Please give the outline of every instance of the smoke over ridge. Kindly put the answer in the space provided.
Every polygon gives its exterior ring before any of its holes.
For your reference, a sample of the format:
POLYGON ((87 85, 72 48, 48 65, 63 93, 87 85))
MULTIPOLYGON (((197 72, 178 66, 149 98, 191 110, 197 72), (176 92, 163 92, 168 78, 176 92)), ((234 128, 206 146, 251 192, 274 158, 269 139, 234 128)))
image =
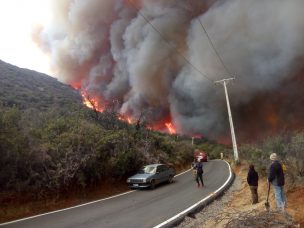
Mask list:
MULTIPOLYGON (((114 0, 54 0, 54 14, 52 23, 41 27, 35 31, 40 47, 50 55, 55 75, 62 81, 77 87, 96 99, 105 107, 114 106, 120 113, 137 118, 144 112, 150 123, 159 123, 166 119, 173 122, 179 133, 193 134, 200 133, 214 138, 227 134, 227 113, 224 93, 222 87, 211 82, 236 75, 236 81, 228 86, 230 100, 236 126, 242 127, 256 116, 260 118, 254 120, 264 122, 264 127, 269 125, 265 116, 256 114, 265 112, 257 107, 281 106, 281 102, 274 102, 273 98, 281 90, 280 97, 285 105, 278 109, 290 108, 288 104, 297 96, 303 96, 303 92, 289 97, 289 92, 283 89, 287 82, 292 82, 295 77, 303 79, 300 68, 304 51, 304 17, 302 12, 304 1, 300 0, 285 1, 281 0, 256 1, 252 0, 201 1, 188 0, 114 0), (228 75, 212 48, 202 27, 200 20, 206 29, 213 43, 228 69, 234 75, 228 75)), ((289 91, 299 90, 300 83, 289 83, 289 91)), ((286 121, 284 112, 277 113, 278 123, 286 121)), ((301 98, 293 110, 299 112, 304 105, 301 98)))

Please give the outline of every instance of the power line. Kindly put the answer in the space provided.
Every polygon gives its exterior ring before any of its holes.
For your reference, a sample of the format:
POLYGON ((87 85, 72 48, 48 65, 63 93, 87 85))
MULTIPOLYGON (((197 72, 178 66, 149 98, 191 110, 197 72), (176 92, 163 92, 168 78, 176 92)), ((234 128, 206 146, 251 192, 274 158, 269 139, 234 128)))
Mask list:
MULTIPOLYGON (((214 44, 211 39, 211 38, 208 33, 201 20, 199 16, 198 15, 197 19, 204 32, 205 33, 210 45, 214 51, 219 60, 227 74, 230 76, 232 75, 229 70, 228 68, 221 57, 214 44)), ((189 1, 189 5, 191 4, 189 1)), ((194 16, 194 15, 195 14, 191 15, 194 16)), ((191 10, 191 5, 190 8, 191 10)))
POLYGON ((223 66, 228 75, 231 76, 231 74, 229 70, 225 64, 223 60, 219 54, 208 33, 207 32, 207 31, 203 25, 199 17, 197 18, 199 22, 199 23, 201 26, 206 35, 211 46, 214 51, 220 62, 223 66))
MULTIPOLYGON (((171 44, 169 40, 152 24, 148 18, 143 15, 137 7, 132 1, 133 0, 128 0, 128 1, 137 11, 139 15, 141 15, 148 24, 155 30, 166 43, 170 46, 171 46, 171 44)), ((207 75, 203 73, 187 59, 178 49, 175 49, 175 50, 185 61, 186 62, 194 69, 204 77, 210 82, 213 84, 213 80, 207 76, 207 75)))
MULTIPOLYGON (((223 84, 226 99, 228 115, 229 119, 231 134, 233 148, 234 156, 236 162, 239 162, 239 159, 237 146, 232 117, 229 99, 227 88, 227 84, 231 81, 235 79, 236 78, 226 78, 228 79, 224 79, 217 81, 213 82, 216 84, 221 83, 219 84, 223 84)), ((207 37, 210 44, 216 55, 220 61, 225 70, 228 74, 229 75, 231 75, 230 71, 228 69, 224 63, 223 59, 221 57, 215 47, 210 37, 202 23, 199 16, 197 18, 207 37)))

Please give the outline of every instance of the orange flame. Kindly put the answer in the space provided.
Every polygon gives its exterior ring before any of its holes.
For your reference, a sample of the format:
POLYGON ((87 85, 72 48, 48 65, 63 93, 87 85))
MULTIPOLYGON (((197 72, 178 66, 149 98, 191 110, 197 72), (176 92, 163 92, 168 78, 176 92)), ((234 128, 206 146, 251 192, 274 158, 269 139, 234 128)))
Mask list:
POLYGON ((126 122, 130 124, 134 124, 135 122, 135 120, 130 117, 123 115, 120 114, 118 117, 119 120, 126 122))
POLYGON ((89 108, 95 110, 99 112, 103 112, 104 110, 103 106, 102 108, 99 101, 95 98, 89 98, 89 96, 85 93, 87 92, 82 91, 81 93, 83 100, 83 104, 87 106, 89 108))
MULTIPOLYGON (((105 106, 101 104, 100 100, 94 97, 90 97, 86 92, 87 91, 81 91, 81 93, 83 100, 83 104, 87 107, 91 109, 95 110, 99 112, 104 112, 105 108, 105 106)), ((167 122, 163 123, 159 123, 163 126, 158 125, 152 126, 147 126, 147 129, 152 130, 160 131, 164 131, 164 128, 167 129, 168 133, 171 134, 176 134, 177 132, 175 126, 170 122, 167 122), (165 124, 165 128, 164 126, 163 124, 165 124)), ((118 117, 119 120, 126 122, 129 124, 132 124, 136 123, 136 120, 129 116, 123 115, 124 114, 119 114, 118 117)), ((77 89, 77 85, 72 85, 73 87, 77 89)))
POLYGON ((127 121, 130 125, 132 122, 131 118, 127 117, 127 121))
POLYGON ((169 123, 165 123, 165 125, 167 128, 170 134, 176 134, 176 130, 172 123, 168 122, 169 123))

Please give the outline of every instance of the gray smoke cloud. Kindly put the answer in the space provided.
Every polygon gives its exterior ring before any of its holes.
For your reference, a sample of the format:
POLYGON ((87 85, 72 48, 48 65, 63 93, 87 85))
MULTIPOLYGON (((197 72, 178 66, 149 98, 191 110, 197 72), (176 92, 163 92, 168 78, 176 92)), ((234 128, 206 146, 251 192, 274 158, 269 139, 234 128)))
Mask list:
POLYGON ((138 118, 144 111, 152 124, 165 119, 171 119, 178 132, 189 134, 198 133, 214 137, 227 132, 227 112, 223 87, 214 85, 213 81, 233 76, 237 77, 235 83, 228 86, 232 109, 248 103, 259 93, 274 90, 281 87, 286 79, 293 77, 298 68, 297 60, 303 57, 304 27, 304 17, 302 12, 304 0, 270 0, 266 1, 256 0, 197 1, 193 0, 85 0, 54 0, 54 15, 52 24, 46 25, 36 33, 41 46, 51 57, 54 74, 63 82, 78 86, 92 97, 97 97, 105 106, 115 105, 120 113, 138 118), (200 22, 204 25, 215 47, 232 75, 228 74, 216 55, 209 42, 200 22))

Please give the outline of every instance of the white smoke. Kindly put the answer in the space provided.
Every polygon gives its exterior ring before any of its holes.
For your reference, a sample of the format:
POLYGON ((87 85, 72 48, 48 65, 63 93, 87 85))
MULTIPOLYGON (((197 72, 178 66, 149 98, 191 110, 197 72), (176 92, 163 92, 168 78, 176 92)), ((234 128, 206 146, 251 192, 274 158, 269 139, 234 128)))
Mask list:
POLYGON ((270 0, 266 1, 250 0, 207 1, 200 3, 192 0, 128 0, 54 0, 54 24, 46 25, 38 34, 41 46, 49 52, 56 74, 62 81, 72 84, 80 84, 83 90, 109 104, 118 100, 120 112, 137 117, 141 115, 145 110, 149 110, 150 122, 158 121, 170 115, 178 131, 184 133, 199 133, 216 136, 227 126, 225 99, 222 87, 213 85, 212 81, 233 76, 237 79, 229 88, 232 108, 248 103, 258 93, 279 88, 286 78, 293 76, 297 69, 296 60, 303 57, 304 27, 303 0, 270 0), (226 71, 209 42, 200 22, 203 24, 230 74, 226 71))

